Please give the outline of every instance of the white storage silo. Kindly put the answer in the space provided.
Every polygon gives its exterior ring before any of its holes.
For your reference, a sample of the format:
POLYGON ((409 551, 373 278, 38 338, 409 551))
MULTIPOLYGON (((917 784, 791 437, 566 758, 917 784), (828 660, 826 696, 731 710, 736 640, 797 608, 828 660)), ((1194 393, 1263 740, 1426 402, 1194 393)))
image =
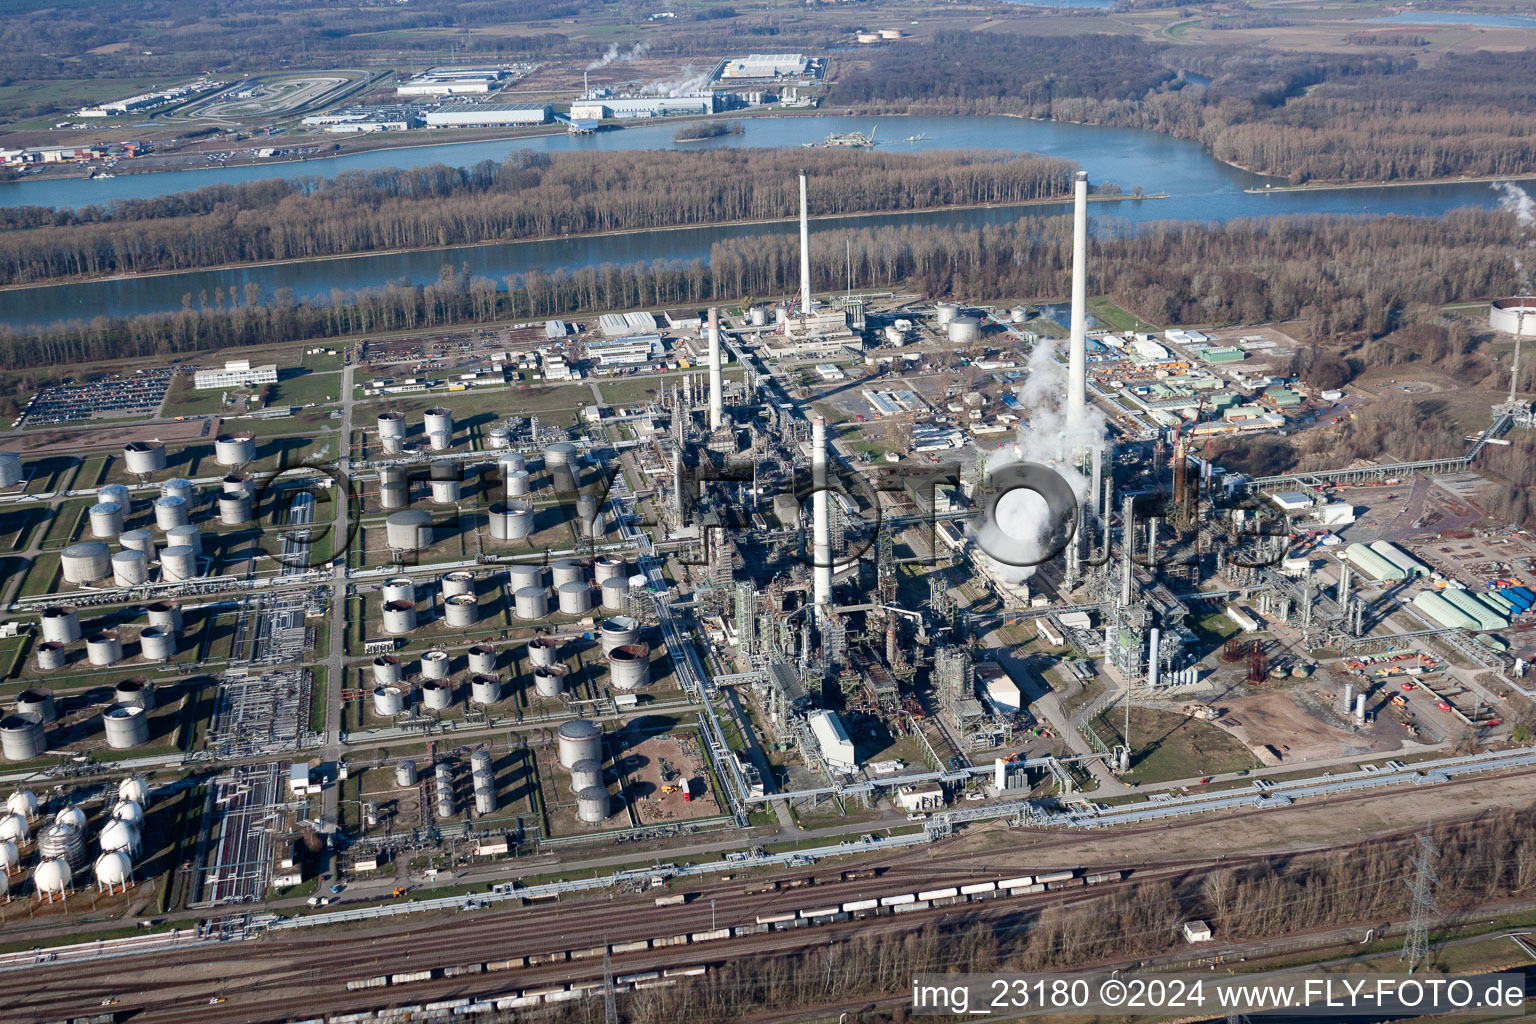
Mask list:
POLYGON ((407 432, 406 420, 403 414, 395 411, 387 411, 379 414, 376 421, 382 449, 387 454, 398 454, 407 432))
POLYGON ((951 320, 947 326, 947 337, 949 342, 953 344, 975 344, 981 340, 981 323, 978 317, 971 316, 961 316, 951 320))
POLYGON ((113 483, 100 486, 96 490, 97 503, 112 503, 119 504, 125 515, 132 509, 131 493, 126 485, 113 483))
POLYGON ((110 539, 118 537, 123 531, 124 515, 122 506, 115 502, 100 502, 89 509, 89 524, 92 536, 98 539, 110 539))
POLYGON ((201 557, 203 553, 202 536, 200 529, 194 525, 177 526, 165 531, 168 550, 175 547, 182 546, 191 548, 195 555, 201 557))
POLYGON ((488 775, 474 776, 474 783, 473 792, 476 815, 488 815, 494 813, 497 809, 497 795, 493 777, 488 775))
POLYGON ((36 716, 45 725, 57 720, 58 716, 57 702, 53 691, 45 686, 30 686, 17 695, 14 708, 16 714, 24 716, 36 716))
POLYGON ((145 555, 146 561, 155 561, 158 556, 157 546, 152 532, 146 529, 137 529, 127 531, 121 534, 118 539, 123 549, 137 551, 145 555))
POLYGON ((142 707, 131 705, 114 705, 102 713, 106 742, 111 749, 130 749, 148 742, 150 734, 148 714, 142 707))
POLYGON ((431 680, 445 680, 451 675, 451 657, 447 651, 439 650, 432 650, 424 653, 421 659, 421 671, 423 678, 431 680))
POLYGON ((189 520, 188 504, 186 499, 178 495, 166 495, 155 500, 153 508, 157 528, 163 532, 178 526, 186 525, 189 520))
POLYGON ((388 547, 397 551, 418 551, 431 545, 433 541, 433 528, 430 514, 420 509, 406 509, 392 513, 385 520, 388 547))
POLYGON ((632 690, 650 684, 650 649, 644 645, 632 644, 617 647, 608 653, 610 676, 610 683, 617 690, 632 690))
POLYGON ((560 696, 566 690, 568 671, 564 664, 533 669, 533 676, 535 692, 540 697, 552 698, 560 696))
POLYGON ((38 669, 43 672, 54 672, 65 667, 68 657, 65 645, 55 641, 43 641, 36 646, 35 655, 38 669))
MULTIPOLYGON (((40 718, 35 715, 11 714, 0 720, 0 754, 8 761, 25 761, 39 756, 47 750, 45 732, 40 718)), ((1 832, 0 838, 6 838, 1 832)))
POLYGON ((110 550, 105 543, 98 541, 87 541, 74 544, 64 548, 60 556, 61 571, 65 581, 74 584, 90 584, 107 578, 111 575, 110 550))
POLYGON ((215 439, 215 462, 222 467, 237 468, 254 460, 256 447, 254 435, 247 431, 218 435, 215 439))
POLYGON ((602 788, 604 784, 602 763, 595 759, 585 759, 575 763, 570 770, 570 779, 572 791, 577 792, 594 787, 602 788))
POLYGON ((569 442, 555 442, 545 447, 543 454, 544 466, 547 471, 560 466, 571 466, 576 463, 578 450, 575 445, 569 442))
POLYGON ((446 624, 449 628, 464 629, 472 627, 479 617, 478 599, 473 595, 459 595, 448 598, 444 603, 444 616, 446 624))
POLYGON ((111 555, 111 562, 114 585, 120 587, 131 587, 143 585, 148 577, 148 560, 144 552, 132 549, 125 549, 111 555))
POLYGON ((502 450, 508 448, 511 442, 511 433, 506 427, 494 427, 487 432, 487 443, 489 448, 493 450, 502 450))
POLYGON ((405 707, 405 690, 399 686, 386 686, 373 689, 373 699, 374 713, 380 717, 391 718, 402 713, 405 707))
POLYGON ((536 668, 552 666, 560 662, 559 652, 560 648, 560 642, 553 637, 537 637, 529 642, 527 654, 530 665, 536 668))
POLYGON ((254 493, 254 487, 251 474, 235 472, 223 476, 220 482, 222 495, 253 497, 254 493))
POLYGON ((471 701, 476 704, 487 705, 497 703, 502 697, 501 679, 493 675, 475 674, 471 676, 471 701))
POLYGON ((146 477, 162 471, 167 467, 167 457, 164 444, 158 441, 133 441, 124 447, 123 458, 127 471, 135 476, 146 477))
POLYGON ((496 652, 494 647, 488 644, 477 644, 469 648, 467 652, 469 672, 477 674, 494 674, 496 665, 496 652))
POLYGON ((174 632, 164 627, 148 626, 141 630, 139 635, 141 655, 146 661, 167 661, 173 658, 177 652, 176 636, 174 632))
POLYGON ((557 730, 558 758, 562 767, 569 769, 579 761, 589 759, 602 760, 602 729, 597 723, 582 718, 564 722, 557 730))
POLYGON ((410 577, 401 576, 388 579, 381 586, 381 597, 384 602, 408 601, 414 604, 416 599, 416 590, 414 582, 410 577))
POLYGON ((475 594, 475 577, 473 573, 465 570, 457 570, 446 574, 442 579, 441 584, 442 593, 446 597, 475 594))
POLYGON ((66 644, 73 643, 81 638, 81 627, 77 608, 68 605, 46 606, 40 616, 41 633, 44 640, 66 644))
POLYGON ((582 822, 592 824, 602 823, 608 816, 610 811, 608 790, 600 787, 590 787, 577 793, 578 817, 582 822))
POLYGON ((548 598, 545 588, 529 586, 520 589, 514 592, 515 616, 525 620, 543 620, 549 615, 548 598))
POLYGON ((946 326, 959 316, 960 308, 957 304, 949 302, 940 302, 935 304, 935 315, 937 323, 941 326, 946 326))
POLYGON ((87 660, 92 666, 105 667, 115 664, 123 659, 123 644, 117 631, 100 631, 89 635, 86 639, 87 660))
POLYGON ((220 495, 217 501, 218 514, 221 524, 227 526, 239 526, 249 524, 253 518, 252 501, 249 495, 224 493, 220 495))
POLYGON ((602 651, 606 654, 619 646, 635 643, 640 637, 640 626, 638 620, 628 616, 614 616, 604 620, 599 628, 599 638, 602 651))
POLYGON ((497 457, 498 471, 504 478, 507 474, 526 470, 526 456, 521 452, 507 451, 497 457))
POLYGON ((385 686, 397 684, 401 682, 403 672, 400 658, 396 655, 384 654, 375 657, 372 662, 372 678, 375 686, 385 686))
POLYGON ((453 687, 445 681, 427 681, 422 684, 421 690, 423 707, 428 710, 437 711, 445 710, 451 707, 453 703, 453 687))
POLYGON ((417 625, 416 609, 414 603, 405 601, 384 602, 383 609, 383 626, 386 633, 393 635, 400 635, 413 631, 417 625))
POLYGON ((192 546, 181 544, 166 547, 161 553, 160 561, 162 582, 181 582, 196 579, 199 575, 198 555, 192 546))
POLYGON ((435 452, 440 452, 449 450, 452 446, 452 435, 445 432, 434 432, 427 435, 430 449, 435 452))
POLYGON ((147 621, 149 625, 179 631, 183 626, 183 618, 180 606, 173 601, 157 601, 146 606, 147 621))
POLYGON ((429 480, 431 499, 436 504, 455 504, 461 500, 461 482, 456 464, 450 463, 443 465, 435 462, 431 468, 431 475, 429 480))
POLYGON ((592 610, 592 587, 585 582, 575 581, 558 586, 558 604, 560 613, 570 615, 584 615, 592 610))

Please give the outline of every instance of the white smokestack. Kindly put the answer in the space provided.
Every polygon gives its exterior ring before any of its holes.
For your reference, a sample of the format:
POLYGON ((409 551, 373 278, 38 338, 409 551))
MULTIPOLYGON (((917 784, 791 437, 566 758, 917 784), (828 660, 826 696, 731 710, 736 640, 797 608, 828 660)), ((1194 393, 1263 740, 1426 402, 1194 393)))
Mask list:
POLYGON ((1068 420, 1069 427, 1074 427, 1082 423, 1086 408, 1086 288, 1087 238, 1087 172, 1078 171, 1074 186, 1074 227, 1069 361, 1068 420))
POLYGON ((1160 629, 1152 628, 1149 633, 1148 650, 1148 659, 1147 680, 1149 687, 1156 688, 1159 684, 1159 672, 1160 668, 1158 655, 1160 644, 1160 629))
POLYGON ((816 489, 813 496, 813 589, 814 609, 818 624, 825 622, 830 610, 832 575, 829 514, 827 486, 827 447, 825 419, 818 415, 813 418, 813 485, 816 489))
POLYGON ((1366 705, 1367 695, 1361 692, 1357 697, 1355 716, 1358 723, 1364 725, 1366 721, 1367 710, 1366 705))
POLYGON ((802 312, 807 315, 812 314, 811 273, 810 268, 807 191, 807 179, 803 170, 799 177, 800 199, 800 241, 801 303, 802 312))
POLYGON ((723 423, 723 377, 721 363, 721 348, 718 313, 717 307, 710 307, 708 330, 710 388, 709 422, 711 431, 720 429, 723 423))

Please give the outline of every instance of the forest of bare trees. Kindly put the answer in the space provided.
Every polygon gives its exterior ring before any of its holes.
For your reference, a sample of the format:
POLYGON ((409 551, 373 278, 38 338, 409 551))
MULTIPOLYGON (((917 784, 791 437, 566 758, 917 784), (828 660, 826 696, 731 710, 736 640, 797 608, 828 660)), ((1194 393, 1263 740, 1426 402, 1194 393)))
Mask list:
MULTIPOLYGON (((1220 225, 1161 223, 1137 226, 1102 223, 1091 287, 1153 323, 1248 323, 1300 318, 1313 339, 1351 332, 1373 339, 1391 334, 1408 309, 1509 292, 1517 281, 1508 254, 1520 231, 1512 213, 1467 209, 1441 218, 1310 216, 1231 221, 1220 225)), ((798 284, 797 240, 792 234, 717 241, 708 260, 666 261, 529 272, 498 283, 447 267, 433 284, 333 292, 329 302, 299 301, 286 292, 265 298, 253 285, 243 294, 188 295, 179 312, 122 319, 102 316, 32 333, 10 330, 0 333, 0 368, 43 366, 393 330, 421 329, 504 318, 524 320, 792 293, 798 284)), ((931 296, 976 300, 1062 297, 1069 291, 1070 227, 1066 217, 1030 218, 980 229, 887 227, 813 236, 814 286, 822 292, 844 286, 848 253, 859 288, 914 288, 931 296)))
POLYGON ((59 278, 172 270, 255 261, 293 259, 648 228, 793 217, 798 213, 798 169, 810 171, 809 202, 818 215, 926 209, 940 206, 1015 203, 1068 195, 1075 164, 1062 159, 993 152, 868 153, 836 150, 795 151, 726 149, 699 153, 663 151, 562 154, 519 152, 500 164, 487 161, 467 168, 435 166, 345 173, 332 180, 307 178, 212 186, 192 192, 72 210, 21 208, 0 210, 0 283, 36 283, 59 278))
POLYGON ((874 113, 1009 113, 1086 123, 1146 128, 1202 142, 1222 161, 1300 183, 1317 180, 1429 179, 1458 175, 1512 175, 1536 171, 1536 65, 1527 51, 1451 53, 1430 64, 1409 56, 1288 54, 1268 50, 1168 47, 1122 36, 1086 35, 1067 37, 988 34, 983 48, 973 33, 952 32, 883 49, 864 68, 846 73, 831 90, 830 101, 874 113), (1195 71, 1212 79, 1209 86, 1193 84, 1184 74, 1195 71))

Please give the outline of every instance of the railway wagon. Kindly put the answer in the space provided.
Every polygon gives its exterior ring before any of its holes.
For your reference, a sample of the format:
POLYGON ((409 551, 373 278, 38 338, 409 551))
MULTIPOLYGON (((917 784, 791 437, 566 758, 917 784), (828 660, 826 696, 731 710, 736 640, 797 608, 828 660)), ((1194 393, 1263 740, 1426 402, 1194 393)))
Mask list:
POLYGON ((390 985, 398 985, 432 979, 438 974, 434 969, 427 969, 422 971, 399 973, 390 976, 390 985))
POLYGON ((607 950, 607 946, 597 946, 576 950, 570 951, 570 958, 574 960, 594 958, 601 958, 607 950))
POLYGON ((916 898, 915 894, 908 893, 894 896, 882 897, 879 902, 882 907, 894 907, 915 902, 916 898))
POLYGON ((443 978, 449 978, 466 975, 470 975, 482 973, 483 969, 483 964, 479 963, 450 966, 443 969, 443 978))
POLYGON ((1048 891, 1054 891, 1082 887, 1086 884, 1086 879, 1079 877, 1071 877, 1063 880, 1049 882, 1045 883, 1048 891))
POLYGON ((691 943, 697 943, 725 939, 731 937, 731 929, 729 927, 720 929, 690 933, 689 937, 691 943))
POLYGON ((735 926, 731 929, 732 937, 743 937, 749 935, 766 933, 769 929, 769 924, 756 924, 735 926))
POLYGON ((657 907, 680 905, 685 904, 688 900, 688 894, 678 893, 665 896, 657 897, 654 902, 657 907))
POLYGON ((795 920, 797 915, 794 911, 774 914, 761 914, 756 917, 756 923, 771 925, 795 920))
POLYGON ((1046 890, 1046 884, 1042 882, 1037 882, 1020 887, 1008 889, 1010 896, 1019 896, 1027 894, 1042 892, 1046 890))
POLYGON ((1086 878, 1086 882, 1089 886, 1120 881, 1124 874, 1122 871, 1116 870, 1089 874, 1086 878))
POLYGON ((390 984, 390 980, 388 976, 378 976, 373 978, 363 979, 356 979, 347 981, 347 991, 354 991, 386 986, 390 984))
POLYGON ((962 885, 959 890, 962 895, 974 895, 993 892, 998 888, 996 882, 985 882, 962 885))
POLYGON ((1064 881, 1074 877, 1075 872, 1071 870, 1062 870, 1060 871, 1050 872, 1037 875, 1034 880, 1037 882, 1049 885, 1050 883, 1064 881))
POLYGON ((850 913, 871 911, 877 908, 880 904, 880 899, 865 899, 842 903, 842 910, 850 913))
POLYGON ((645 950, 650 948, 650 940, 644 939, 612 944, 609 951, 614 955, 645 950))
POLYGON ((1019 889, 1031 885, 1036 880, 1031 876, 1027 875, 1001 880, 996 883, 999 889, 1019 889))
POLYGON ((827 917, 833 917, 842 911, 841 905, 833 905, 828 907, 801 910, 799 913, 800 917, 806 919, 811 919, 827 917))
POLYGON ((919 891, 916 895, 918 901, 929 901, 946 898, 958 895, 959 890, 955 887, 948 887, 939 889, 926 891, 919 891))
POLYGON ((894 907, 894 911, 898 914, 906 912, 911 912, 929 909, 930 905, 928 901, 915 901, 917 902, 907 903, 894 907))
POLYGON ((661 948, 678 945, 683 945, 689 943, 689 937, 686 933, 666 938, 659 938, 651 940, 652 944, 652 948, 661 948))

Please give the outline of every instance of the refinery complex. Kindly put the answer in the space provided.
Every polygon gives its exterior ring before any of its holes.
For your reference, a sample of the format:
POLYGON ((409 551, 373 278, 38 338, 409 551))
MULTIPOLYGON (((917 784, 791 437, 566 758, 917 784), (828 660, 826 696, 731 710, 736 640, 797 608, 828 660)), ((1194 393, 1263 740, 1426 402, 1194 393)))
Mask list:
MULTIPOLYGON (((264 353, 44 389, 0 446, 0 512, 13 549, 0 634, 6 704, 0 724, 0 929, 54 950, 0 953, 0 967, 36 971, 29 1020, 111 1017, 123 980, 106 959, 202 947, 210 964, 298 944, 325 970, 314 1004, 296 1001, 290 1020, 454 1019, 588 999, 705 973, 723 957, 870 918, 1057 899, 1060 890, 1121 885, 1130 867, 1025 847, 1027 841, 1321 807, 1335 794, 1426 792, 1536 764, 1514 721, 1528 699, 1536 540, 1481 511, 1479 457, 1536 425, 1531 403, 1510 389, 1458 456, 1414 462, 1364 460, 1265 477, 1224 468, 1212 444, 1253 434, 1303 434, 1355 416, 1380 395, 1355 385, 1323 390, 1291 370, 1299 344, 1278 325, 1165 331, 1092 316, 1088 179, 1075 177, 1071 300, 977 304, 896 293, 813 294, 805 176, 801 175, 799 294, 704 308, 620 310, 580 323, 555 320, 381 336, 344 348, 264 353), (528 927, 512 939, 409 948, 395 930, 421 920, 470 935, 506 907, 526 908, 528 927), (1015 837, 1006 861, 910 857, 986 828, 1015 837), (865 863, 906 856, 906 875, 865 863)), ((512 72, 496 67, 423 73, 401 95, 480 96, 512 72)), ((800 55, 753 55, 716 68, 717 81, 815 75, 800 55)), ((1517 297, 1481 311, 1513 343, 1536 332, 1517 297)), ((230 983, 190 981, 211 1021, 243 1004, 230 983)), ((619 117, 643 100, 586 92, 572 119, 619 117)))

